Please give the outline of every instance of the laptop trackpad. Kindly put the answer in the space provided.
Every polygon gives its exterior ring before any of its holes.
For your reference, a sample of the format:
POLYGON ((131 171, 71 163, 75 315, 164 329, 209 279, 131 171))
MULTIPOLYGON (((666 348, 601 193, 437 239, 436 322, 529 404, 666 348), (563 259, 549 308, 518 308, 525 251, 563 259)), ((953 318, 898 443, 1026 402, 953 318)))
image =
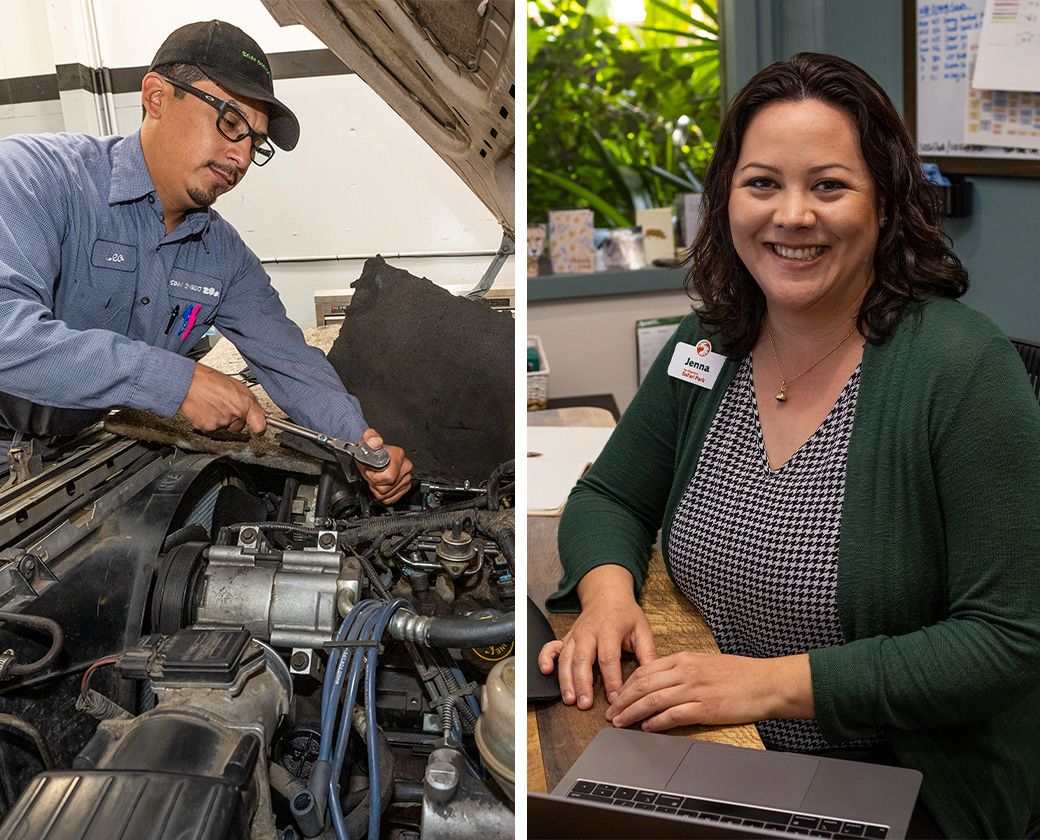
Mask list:
POLYGON ((666 790, 700 798, 739 802, 767 807, 785 809, 799 809, 820 762, 810 757, 787 753, 743 749, 701 741, 695 741, 670 779, 666 790))

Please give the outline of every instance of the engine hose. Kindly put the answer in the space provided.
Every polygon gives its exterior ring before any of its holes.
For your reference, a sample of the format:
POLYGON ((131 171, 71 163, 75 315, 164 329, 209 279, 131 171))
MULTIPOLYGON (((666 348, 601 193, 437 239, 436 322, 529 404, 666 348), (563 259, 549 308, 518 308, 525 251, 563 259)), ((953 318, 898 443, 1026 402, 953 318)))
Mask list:
POLYGON ((61 651, 64 641, 64 633, 61 626, 54 620, 43 617, 6 612, 0 612, 0 620, 47 631, 51 636, 52 640, 50 648, 44 656, 33 662, 21 665, 14 656, 0 666, 0 680, 35 674, 44 670, 53 663, 61 651))
POLYGON ((272 531, 297 533, 307 536, 318 536, 319 529, 308 526, 294 524, 283 522, 247 522, 243 523, 237 523, 229 526, 233 531, 238 531, 244 528, 255 528, 261 531, 272 531))
POLYGON ((369 559, 361 558, 360 563, 368 578, 374 591, 384 601, 388 601, 392 599, 390 593, 383 584, 379 577, 378 573, 369 559))
POLYGON ((425 531, 448 528, 468 514, 477 521, 478 527, 493 536, 499 530, 507 524, 512 528, 515 521, 515 511, 511 509, 502 511, 486 511, 477 509, 469 502, 466 507, 455 510, 440 509, 436 511, 407 514, 389 517, 381 517, 374 522, 343 530, 340 535, 340 543, 346 547, 369 541, 381 534, 385 537, 394 534, 404 534, 415 528, 425 531))
MULTIPOLYGON (((415 528, 425 531, 449 527, 460 518, 457 511, 442 512, 438 511, 378 518, 375 522, 344 530, 340 536, 340 541, 347 546, 369 541, 381 534, 385 537, 394 534, 406 533, 415 528)), ((472 505, 465 510, 473 511, 472 505)))
POLYGON ((489 510, 494 511, 498 510, 500 502, 499 495, 499 487, 502 477, 507 473, 515 470, 515 460, 509 460, 498 466, 492 473, 488 481, 487 494, 487 502, 489 510))
POLYGON ((334 480, 334 476, 331 469, 324 469, 319 480, 316 494, 314 516, 315 522, 321 523, 328 517, 334 480))
POLYGON ((396 783, 393 794, 393 798, 395 802, 419 803, 423 802, 423 784, 419 782, 400 781, 396 783))
POLYGON ((13 729, 25 735, 33 742, 36 747, 45 770, 54 770, 53 758, 47 745, 38 729, 30 723, 16 716, 0 712, 0 726, 13 729))
POLYGON ((430 620, 426 634, 427 641, 430 645, 453 648, 471 648, 503 643, 515 639, 515 622, 513 612, 495 618, 478 620, 463 618, 435 618, 430 620))
POLYGON ((271 786, 285 797, 289 803, 291 812, 297 825, 304 837, 311 838, 316 837, 322 833, 324 826, 323 815, 317 811, 315 799, 306 785, 281 765, 274 762, 268 762, 268 775, 271 786))
MULTIPOLYGON (((378 755, 380 790, 379 802, 381 811, 385 810, 391 800, 395 784, 395 770, 393 757, 387 740, 381 729, 377 728, 376 733, 376 747, 378 755)), ((367 795, 354 809, 345 814, 344 819, 347 829, 347 836, 351 838, 359 838, 368 834, 370 801, 367 795)))
POLYGON ((401 539, 393 543, 387 549, 387 544, 391 542, 386 538, 380 548, 380 554, 386 558, 391 558, 395 556, 398 551, 404 548, 417 537, 422 533, 421 529, 415 528, 406 533, 401 539))
POLYGON ((299 481, 292 477, 287 477, 284 484, 282 496, 276 516, 278 522, 283 523, 291 523, 292 508, 294 499, 299 487, 299 481))
POLYGON ((485 532, 494 539, 510 568, 514 568, 515 548, 515 509, 482 513, 478 516, 478 524, 485 532))
POLYGON ((391 595, 382 582, 373 564, 372 560, 379 551, 381 545, 385 537, 380 533, 365 552, 358 558, 361 566, 369 580, 373 589, 382 600, 387 601, 391 601, 391 595))

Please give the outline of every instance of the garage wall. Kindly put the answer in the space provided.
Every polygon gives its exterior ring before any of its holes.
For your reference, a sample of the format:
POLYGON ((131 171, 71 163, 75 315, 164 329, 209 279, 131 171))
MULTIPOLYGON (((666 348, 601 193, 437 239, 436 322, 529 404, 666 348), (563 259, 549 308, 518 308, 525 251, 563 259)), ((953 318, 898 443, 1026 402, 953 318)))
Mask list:
MULTIPOLYGON (((301 141, 292 153, 279 152, 267 168, 252 168, 244 181, 215 205, 268 267, 291 317, 304 327, 314 325, 314 291, 346 287, 359 276, 364 257, 380 253, 394 264, 442 284, 477 284, 500 245, 501 229, 490 213, 443 161, 393 111, 303 26, 279 27, 259 0, 220 0, 218 15, 248 32, 270 56, 279 96, 301 120, 301 141)), ((217 5, 199 0, 165 4, 127 0, 20 0, 4 4, 0 41, 0 136, 26 132, 84 131, 96 134, 128 133, 140 126, 140 81, 156 49, 169 32, 186 23, 213 18, 217 5), (100 83, 93 72, 100 68, 105 76, 100 83)), ((499 284, 512 284, 514 261, 511 257, 499 275, 499 284)))

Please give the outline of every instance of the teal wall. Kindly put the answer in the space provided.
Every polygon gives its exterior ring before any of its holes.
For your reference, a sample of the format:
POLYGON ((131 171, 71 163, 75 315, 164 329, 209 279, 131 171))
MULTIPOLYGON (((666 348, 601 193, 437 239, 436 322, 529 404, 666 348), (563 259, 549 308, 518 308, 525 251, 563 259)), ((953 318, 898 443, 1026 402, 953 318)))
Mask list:
MULTIPOLYGON (((902 0, 720 0, 723 33, 724 91, 730 96, 760 68, 799 51, 830 52, 859 64, 882 84, 898 108, 902 106, 902 0)), ((1040 341, 1040 179, 969 176, 973 186, 973 216, 947 220, 946 230, 953 241, 954 250, 971 273, 972 286, 964 301, 989 316, 1010 336, 1040 341)))

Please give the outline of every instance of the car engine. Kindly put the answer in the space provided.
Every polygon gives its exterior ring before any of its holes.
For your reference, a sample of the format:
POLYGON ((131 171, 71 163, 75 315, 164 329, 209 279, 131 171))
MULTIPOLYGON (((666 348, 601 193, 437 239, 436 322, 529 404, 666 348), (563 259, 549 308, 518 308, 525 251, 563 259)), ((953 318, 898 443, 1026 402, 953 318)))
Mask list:
POLYGON ((388 837, 461 838, 514 835, 514 494, 512 461, 479 482, 423 477, 403 501, 386 508, 372 498, 363 482, 331 458, 320 462, 320 475, 276 469, 114 435, 99 426, 85 431, 43 463, 35 452, 13 452, 13 478, 0 497, 0 839, 203 838, 207 840, 388 837))

